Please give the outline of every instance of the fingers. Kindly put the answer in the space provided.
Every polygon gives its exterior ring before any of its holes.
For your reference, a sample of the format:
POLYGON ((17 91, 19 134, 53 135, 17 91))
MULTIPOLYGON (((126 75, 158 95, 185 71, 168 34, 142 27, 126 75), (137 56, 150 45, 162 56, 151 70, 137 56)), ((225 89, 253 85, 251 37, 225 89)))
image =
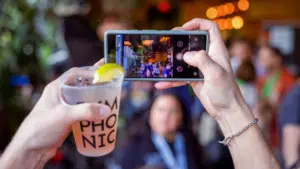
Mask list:
POLYGON ((210 39, 212 41, 223 41, 221 34, 218 27, 216 23, 212 21, 204 19, 197 18, 185 23, 182 27, 183 29, 188 30, 204 30, 209 31, 210 39))
POLYGON ((93 65, 95 66, 101 66, 105 64, 105 61, 103 57, 102 59, 101 59, 97 62, 93 65))
POLYGON ((193 51, 194 52, 189 52, 185 53, 184 57, 184 61, 190 65, 196 67, 198 67, 200 70, 204 75, 204 77, 208 76, 209 77, 212 72, 213 71, 219 66, 209 57, 205 51, 201 51, 197 52, 193 51))
POLYGON ((185 30, 181 27, 176 27, 171 30, 185 30))
POLYGON ((182 86, 186 85, 187 82, 159 82, 155 84, 155 88, 160 89, 167 89, 169 88, 182 86))
POLYGON ((91 121, 96 120, 100 120, 106 117, 110 114, 111 114, 111 110, 110 107, 107 106, 102 104, 90 103, 83 103, 85 104, 73 105, 61 105, 59 108, 58 112, 63 114, 65 115, 64 117, 67 122, 71 124, 75 123, 76 122, 86 120, 91 121))

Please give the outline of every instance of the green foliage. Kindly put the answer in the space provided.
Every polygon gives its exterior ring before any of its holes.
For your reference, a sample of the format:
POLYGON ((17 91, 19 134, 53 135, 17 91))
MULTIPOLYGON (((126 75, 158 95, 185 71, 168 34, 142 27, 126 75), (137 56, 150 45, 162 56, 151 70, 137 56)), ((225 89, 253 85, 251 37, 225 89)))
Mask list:
MULTIPOLYGON (((12 75, 17 74, 27 75, 33 85, 41 85, 45 80, 47 69, 46 61, 49 55, 53 53, 56 48, 56 45, 54 37, 56 29, 56 19, 51 10, 51 3, 45 8, 40 8, 41 0, 0 0, 0 112, 2 107, 5 111, 5 113, 9 113, 9 120, 11 124, 17 126, 20 121, 28 110, 25 110, 28 105, 19 104, 19 99, 20 93, 18 88, 11 86, 10 79, 12 75), (40 22, 39 26, 36 25, 40 22)), ((11 127, 12 131, 17 127, 11 127)))

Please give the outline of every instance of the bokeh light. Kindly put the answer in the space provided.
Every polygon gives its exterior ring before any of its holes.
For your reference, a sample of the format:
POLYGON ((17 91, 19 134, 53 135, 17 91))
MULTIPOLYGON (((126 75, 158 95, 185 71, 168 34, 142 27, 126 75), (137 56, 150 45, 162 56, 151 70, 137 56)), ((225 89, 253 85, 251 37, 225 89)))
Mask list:
POLYGON ((234 13, 235 9, 235 7, 233 3, 226 3, 225 5, 227 6, 228 10, 228 14, 230 14, 234 13))
POLYGON ((232 27, 235 29, 239 29, 243 27, 244 23, 244 22, 243 18, 239 16, 235 16, 232 20, 232 27))
POLYGON ((218 17, 222 17, 222 16, 226 15, 223 8, 223 5, 221 5, 217 7, 217 13, 218 17))
POLYGON ((162 1, 164 2, 160 2, 157 7, 160 12, 162 13, 166 13, 170 11, 171 7, 172 6, 168 3, 170 2, 162 1))
POLYGON ((218 23, 220 30, 225 30, 225 19, 219 19, 218 23))
POLYGON ((244 11, 248 10, 250 5, 248 0, 240 0, 238 3, 238 8, 242 11, 244 11))
POLYGON ((225 15, 230 14, 229 11, 229 7, 225 4, 226 5, 221 5, 223 6, 223 10, 225 14, 225 15))
POLYGON ((206 14, 209 19, 214 19, 218 16, 218 12, 216 8, 212 7, 211 7, 207 9, 206 14))
POLYGON ((231 30, 232 28, 233 30, 232 23, 232 18, 227 18, 229 19, 225 19, 227 20, 225 21, 227 29, 231 30))

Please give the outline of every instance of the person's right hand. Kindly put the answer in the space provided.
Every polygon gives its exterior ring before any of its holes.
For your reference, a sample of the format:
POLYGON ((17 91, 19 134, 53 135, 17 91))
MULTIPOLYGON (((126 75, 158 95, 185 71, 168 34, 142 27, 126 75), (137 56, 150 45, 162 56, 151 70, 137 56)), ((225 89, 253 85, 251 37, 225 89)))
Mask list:
MULTIPOLYGON (((242 106, 248 108, 240 92, 233 73, 229 60, 229 55, 219 30, 217 24, 211 21, 203 19, 193 19, 193 20, 176 29, 191 30, 205 30, 209 32, 209 50, 207 54, 205 51, 193 52, 187 52, 184 56, 184 61, 190 65, 194 66, 199 68, 204 75, 204 81, 194 82, 191 83, 195 93, 201 101, 210 115, 216 119, 231 112, 239 111, 242 106)), ((183 82, 160 82, 156 84, 156 88, 162 89, 179 86, 186 84, 183 82)))
MULTIPOLYGON (((194 52, 189 52, 184 55, 184 60, 190 65, 198 67, 204 73, 204 81, 200 81, 191 83, 195 93, 201 101, 209 114, 216 119, 226 139, 222 143, 229 145, 229 149, 234 163, 234 168, 239 169, 251 169, 255 168, 266 169, 279 169, 279 166, 276 160, 265 141, 257 125, 251 126, 255 123, 253 114, 243 98, 234 77, 232 69, 230 65, 228 52, 225 46, 219 30, 217 24, 211 21, 203 19, 195 19, 176 29, 193 30, 206 30, 209 32, 210 44, 208 54, 204 51, 194 52)), ((158 82, 155 87, 161 89, 183 85, 185 84, 181 82, 158 82)))

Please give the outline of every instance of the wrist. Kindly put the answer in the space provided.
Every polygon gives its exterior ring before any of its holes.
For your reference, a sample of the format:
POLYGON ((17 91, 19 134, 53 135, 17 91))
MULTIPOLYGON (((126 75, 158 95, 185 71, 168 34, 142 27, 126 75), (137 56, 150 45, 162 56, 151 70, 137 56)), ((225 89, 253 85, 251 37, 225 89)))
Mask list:
POLYGON ((47 149, 35 149, 29 146, 29 142, 30 142, 27 138, 20 135, 19 130, 0 158, 0 168, 6 169, 15 168, 25 168, 29 169, 42 168, 46 163, 46 162, 52 158, 55 152, 47 149))
POLYGON ((20 143, 19 143, 15 140, 13 140, 3 153, 0 160, 0 168, 6 169, 15 168, 22 168, 31 169, 42 168, 51 157, 50 153, 49 151, 41 150, 35 150, 31 149, 24 144, 20 143))
POLYGON ((217 115, 216 120, 217 121, 224 135, 224 137, 227 137, 237 133, 240 130, 246 126, 254 120, 254 118, 253 114, 247 104, 242 100, 242 101, 239 102, 239 101, 234 102, 230 108, 218 113, 218 117, 217 115))

